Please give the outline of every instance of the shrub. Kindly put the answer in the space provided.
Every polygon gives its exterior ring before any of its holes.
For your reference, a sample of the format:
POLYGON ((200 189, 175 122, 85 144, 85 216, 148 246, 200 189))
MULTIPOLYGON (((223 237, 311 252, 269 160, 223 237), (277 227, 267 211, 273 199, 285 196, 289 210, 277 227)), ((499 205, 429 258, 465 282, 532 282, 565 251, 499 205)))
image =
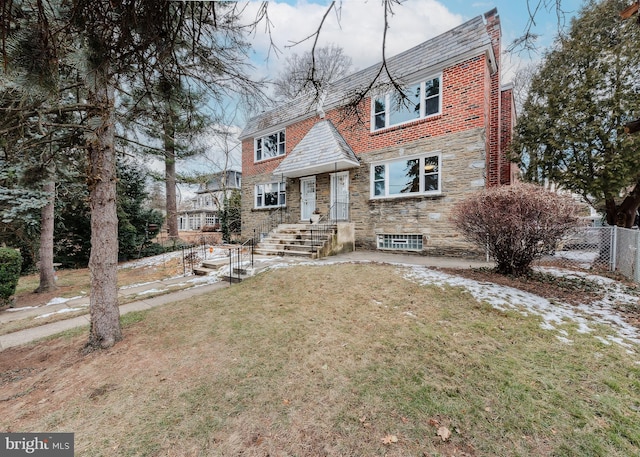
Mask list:
POLYGON ((0 248, 0 306, 4 306, 10 304, 11 302, 10 298, 15 292, 19 279, 22 266, 22 256, 18 250, 7 248, 0 248))
POLYGON ((452 220, 469 240, 482 248, 486 248, 495 260, 497 273, 519 276, 527 274, 530 270, 532 261, 544 255, 553 253, 559 240, 577 225, 578 205, 570 198, 544 189, 539 186, 531 184, 518 184, 488 189, 457 205, 452 212, 452 220))

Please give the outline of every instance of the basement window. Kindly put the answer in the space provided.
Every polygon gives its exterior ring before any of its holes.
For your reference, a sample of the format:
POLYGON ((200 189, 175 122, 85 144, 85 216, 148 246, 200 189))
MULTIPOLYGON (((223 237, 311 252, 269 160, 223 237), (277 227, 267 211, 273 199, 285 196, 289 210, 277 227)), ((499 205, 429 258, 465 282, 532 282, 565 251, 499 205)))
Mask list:
POLYGON ((392 234, 382 234, 378 236, 377 243, 378 249, 399 250, 417 250, 421 251, 423 248, 423 239, 422 235, 392 234))

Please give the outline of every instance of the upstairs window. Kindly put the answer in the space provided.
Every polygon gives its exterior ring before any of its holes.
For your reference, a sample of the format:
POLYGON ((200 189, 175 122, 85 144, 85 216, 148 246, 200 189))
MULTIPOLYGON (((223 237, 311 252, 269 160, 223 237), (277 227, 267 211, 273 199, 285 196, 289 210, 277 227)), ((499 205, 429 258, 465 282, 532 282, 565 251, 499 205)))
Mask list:
POLYGON ((441 193, 441 159, 440 154, 429 154, 431 155, 418 156, 393 160, 371 165, 371 198, 390 198, 417 195, 428 195, 441 193))
POLYGON ((260 161, 283 155, 285 154, 285 131, 284 130, 262 137, 256 138, 254 143, 255 161, 260 161))
POLYGON ((441 91, 440 76, 409 86, 404 90, 404 97, 398 92, 390 93, 374 99, 372 105, 372 122, 373 130, 378 130, 439 114, 441 111, 441 91))

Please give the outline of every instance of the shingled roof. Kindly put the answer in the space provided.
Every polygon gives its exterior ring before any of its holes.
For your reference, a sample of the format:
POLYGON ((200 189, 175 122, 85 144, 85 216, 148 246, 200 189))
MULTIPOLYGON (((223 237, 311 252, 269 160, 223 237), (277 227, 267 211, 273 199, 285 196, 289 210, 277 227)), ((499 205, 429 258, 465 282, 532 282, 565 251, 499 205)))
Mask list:
POLYGON ((359 162, 351 148, 329 120, 319 120, 309 131, 305 136, 284 159, 274 171, 273 175, 280 175, 291 178, 344 170, 360 166, 359 162))
MULTIPOLYGON (((398 80, 412 83, 411 79, 422 75, 427 71, 434 73, 452 64, 486 53, 492 66, 492 71, 496 71, 494 54, 490 38, 481 15, 456 27, 413 48, 387 59, 387 65, 392 75, 398 80)), ((310 102, 309 97, 301 96, 276 108, 251 118, 240 135, 240 140, 263 134, 292 122, 316 115, 316 105, 310 102)), ((329 86, 323 108, 327 110, 340 106, 359 88, 363 88, 370 84, 377 74, 380 67, 379 63, 328 85, 329 86)), ((376 83, 381 84, 389 83, 388 77, 383 73, 376 83)))

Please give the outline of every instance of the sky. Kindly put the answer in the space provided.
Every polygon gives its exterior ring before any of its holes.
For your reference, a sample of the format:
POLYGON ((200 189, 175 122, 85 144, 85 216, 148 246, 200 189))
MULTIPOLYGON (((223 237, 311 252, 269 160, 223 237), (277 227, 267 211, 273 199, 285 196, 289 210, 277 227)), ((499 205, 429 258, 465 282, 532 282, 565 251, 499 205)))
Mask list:
MULTIPOLYGON (((438 35, 496 7, 501 20, 503 36, 503 48, 507 47, 512 41, 523 34, 530 19, 529 9, 534 9, 539 1, 543 4, 537 11, 532 32, 540 34, 539 45, 541 51, 552 42, 558 31, 558 25, 568 25, 570 20, 579 10, 583 0, 561 0, 561 6, 565 14, 558 18, 555 0, 492 0, 472 2, 465 0, 405 0, 402 5, 394 7, 394 14, 391 18, 387 46, 387 55, 392 56, 438 35)), ((269 2, 268 12, 271 23, 271 37, 281 54, 269 50, 269 36, 265 33, 263 24, 251 39, 253 48, 252 59, 258 75, 269 78, 275 77, 281 69, 287 56, 293 53, 301 54, 310 49, 312 44, 311 40, 292 46, 293 42, 302 40, 314 32, 317 28, 330 3, 330 0, 279 0, 269 2)), ((329 13, 320 35, 319 45, 336 44, 342 47, 346 55, 352 58, 354 72, 381 61, 382 37, 384 11, 379 0, 337 0, 338 11, 329 13)), ((508 82, 521 60, 528 61, 540 59, 541 54, 519 52, 503 65, 504 82, 508 82)), ((249 2, 247 9, 249 14, 257 10, 260 2, 249 2)))

